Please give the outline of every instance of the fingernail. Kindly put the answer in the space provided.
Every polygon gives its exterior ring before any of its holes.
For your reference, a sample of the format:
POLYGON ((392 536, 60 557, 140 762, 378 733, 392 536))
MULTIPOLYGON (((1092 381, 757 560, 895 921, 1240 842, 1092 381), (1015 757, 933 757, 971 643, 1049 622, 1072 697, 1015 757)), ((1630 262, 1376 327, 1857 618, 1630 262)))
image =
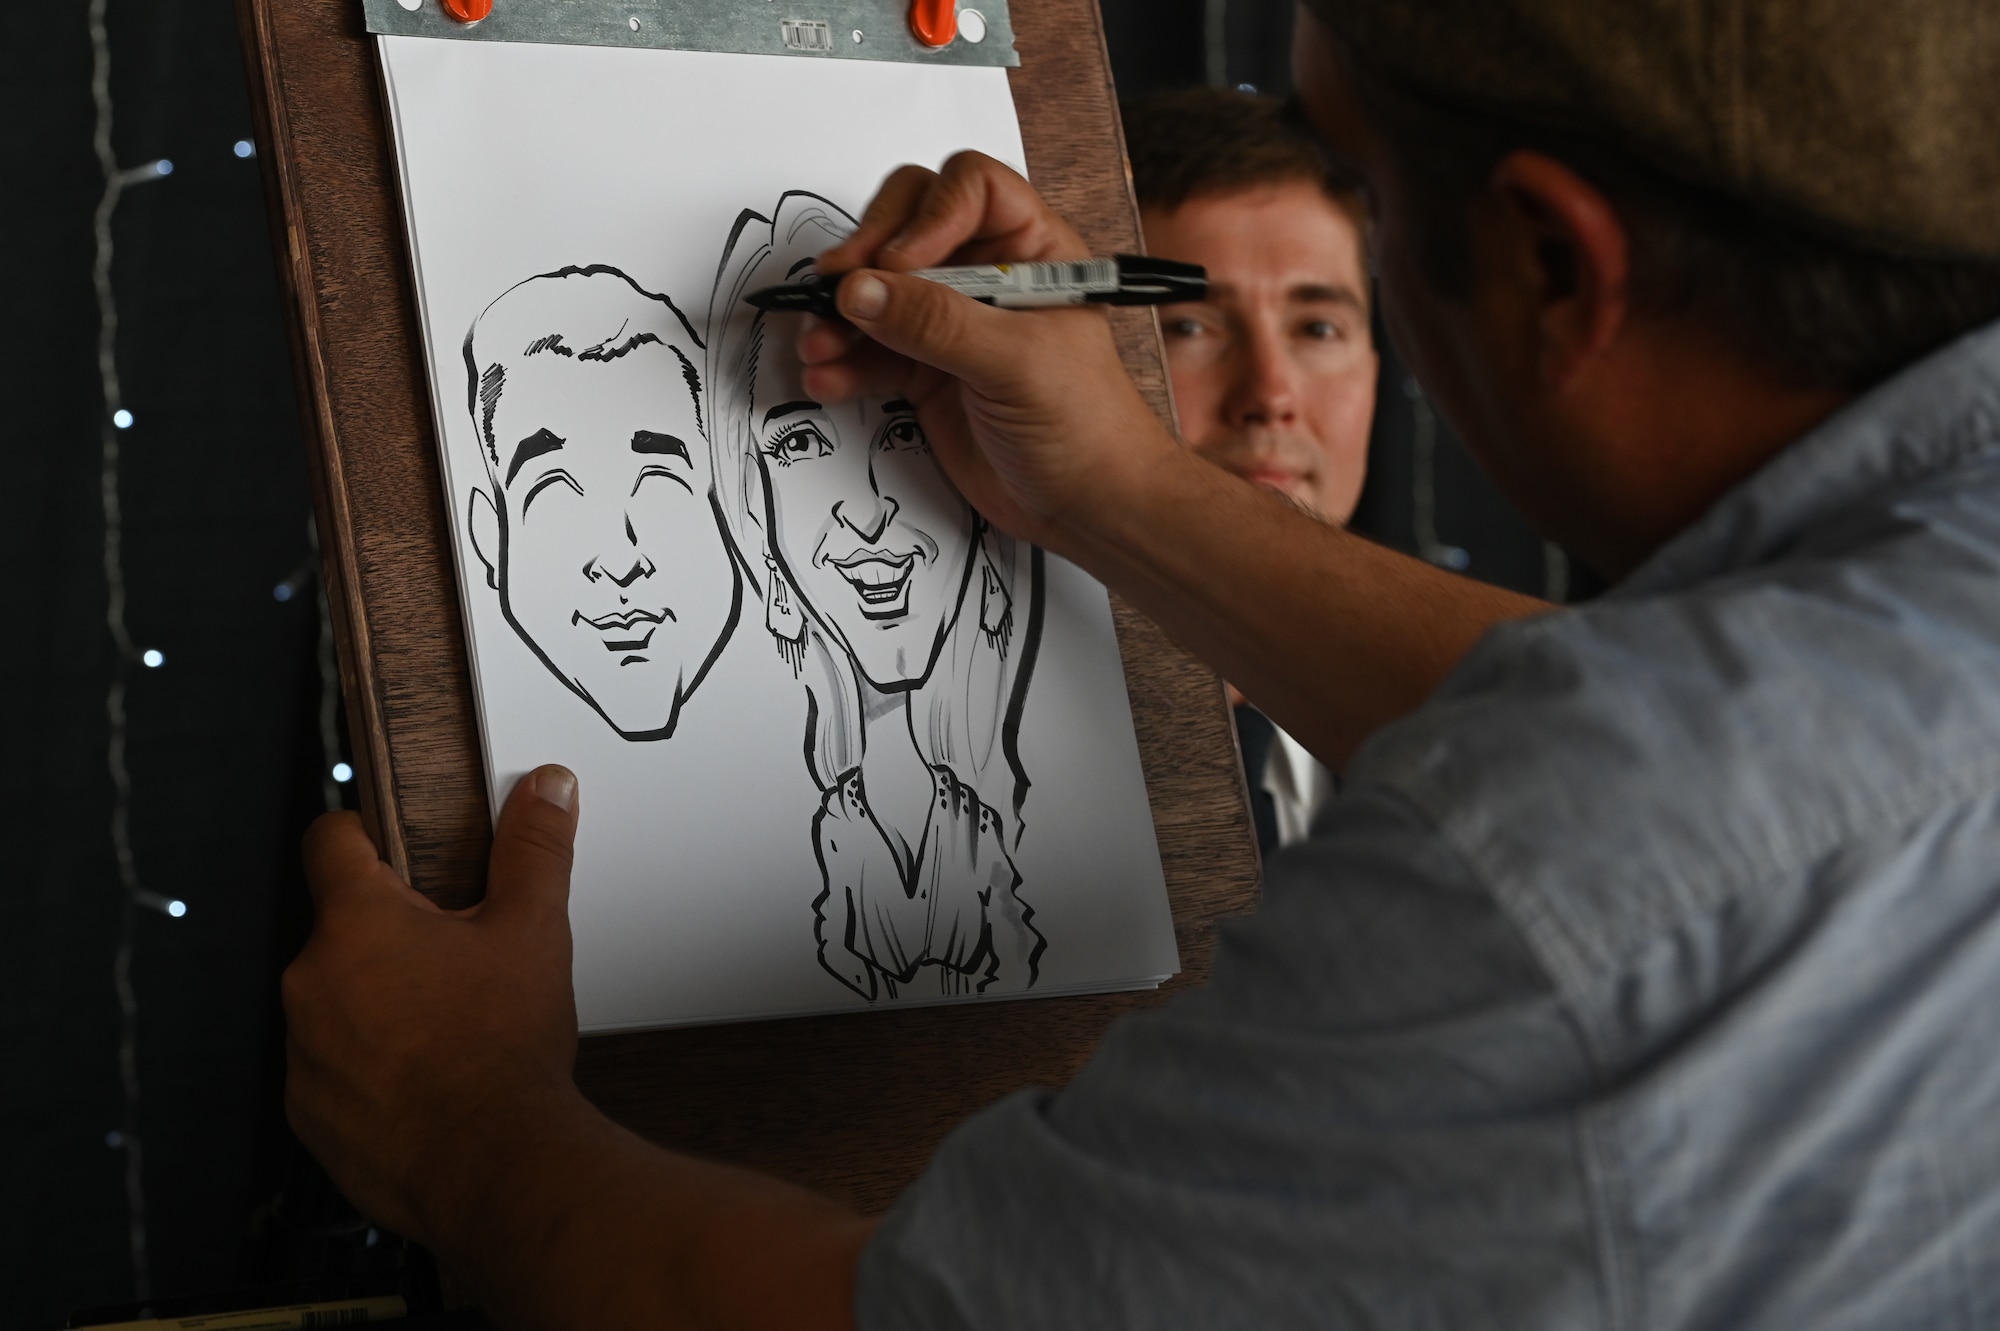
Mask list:
POLYGON ((538 769, 533 776, 534 790, 538 797, 567 813, 573 811, 577 792, 577 778, 568 769, 558 765, 550 765, 538 769))
POLYGON ((859 274, 842 283, 842 304, 845 314, 869 320, 878 317, 886 307, 888 296, 886 284, 871 275, 859 274))

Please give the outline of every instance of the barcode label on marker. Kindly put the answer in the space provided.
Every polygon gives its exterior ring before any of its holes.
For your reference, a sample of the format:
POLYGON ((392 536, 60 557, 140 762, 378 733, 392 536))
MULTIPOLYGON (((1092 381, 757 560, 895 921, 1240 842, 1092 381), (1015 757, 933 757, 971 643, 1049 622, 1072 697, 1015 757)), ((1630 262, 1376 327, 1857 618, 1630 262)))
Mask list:
POLYGON ((917 274, 978 299, 1014 307, 1044 305, 1049 306, 1082 304, 1090 296, 1116 292, 1119 288, 1119 272, 1115 259, 1093 259, 1081 261, 1000 264, 936 270, 924 270, 917 274))
POLYGON ((834 49, 831 30, 827 22, 815 20, 783 19, 780 23, 783 44, 787 49, 814 52, 830 52, 834 49))
POLYGON ((1117 263, 1106 258, 1093 260, 1021 266, 1026 270, 1029 290, 1062 288, 1067 287, 1095 291, 1116 290, 1118 283, 1117 263))

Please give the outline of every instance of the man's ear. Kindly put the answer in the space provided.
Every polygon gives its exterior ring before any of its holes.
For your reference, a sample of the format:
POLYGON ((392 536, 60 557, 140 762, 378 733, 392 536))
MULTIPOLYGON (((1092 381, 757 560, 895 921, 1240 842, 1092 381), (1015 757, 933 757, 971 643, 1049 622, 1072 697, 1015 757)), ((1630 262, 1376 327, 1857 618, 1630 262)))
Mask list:
POLYGON ((468 514, 468 527, 473 549, 486 571, 488 586, 498 590, 500 572, 499 559, 502 543, 499 516, 492 500, 483 490, 475 488, 471 495, 468 514))
POLYGON ((1501 206, 1515 275, 1528 289, 1540 335, 1539 370, 1546 384, 1559 391, 1616 338, 1629 313, 1630 239, 1626 226, 1605 194, 1563 163, 1542 154, 1523 150, 1507 154, 1496 166, 1490 184, 1501 206))

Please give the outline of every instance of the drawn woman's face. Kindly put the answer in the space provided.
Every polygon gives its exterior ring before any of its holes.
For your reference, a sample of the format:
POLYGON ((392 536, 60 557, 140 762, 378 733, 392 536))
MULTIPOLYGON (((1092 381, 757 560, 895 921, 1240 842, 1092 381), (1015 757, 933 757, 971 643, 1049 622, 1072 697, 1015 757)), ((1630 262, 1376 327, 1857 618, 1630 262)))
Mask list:
POLYGON ((867 400, 825 407, 809 399, 799 383, 799 365, 788 353, 794 331, 789 320, 773 319, 766 326, 752 393, 751 433, 764 475, 772 549, 802 597, 842 640, 865 679, 885 691, 915 686, 925 680, 957 615, 969 577, 976 535, 975 514, 945 478, 908 402, 867 400))

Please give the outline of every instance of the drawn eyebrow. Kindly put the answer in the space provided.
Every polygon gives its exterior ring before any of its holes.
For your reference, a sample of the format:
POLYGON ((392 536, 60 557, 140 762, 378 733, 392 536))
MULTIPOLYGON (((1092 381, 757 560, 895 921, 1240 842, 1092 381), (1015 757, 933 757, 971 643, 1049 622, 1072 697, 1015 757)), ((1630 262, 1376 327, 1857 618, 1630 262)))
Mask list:
POLYGON ((581 487, 571 475, 562 468, 558 467, 549 471, 536 480, 522 500, 521 506, 523 514, 528 511, 534 499, 547 488, 559 483, 567 485, 580 496, 583 492, 581 487))
POLYGON ((546 454, 564 448, 566 441, 545 427, 520 441, 515 451, 506 473, 505 484, 510 486, 518 473, 526 463, 546 454))
POLYGON ((631 441, 631 448, 634 453, 671 455, 691 464, 691 459, 685 443, 675 436, 644 430, 634 432, 631 441))
POLYGON ((804 411, 817 411, 822 409, 819 403, 807 400, 798 400, 779 404, 769 409, 764 417, 763 424, 767 426, 779 416, 804 411))
POLYGON ((882 411, 886 414, 916 414, 915 409, 911 403, 903 399, 895 399, 882 403, 882 411))

